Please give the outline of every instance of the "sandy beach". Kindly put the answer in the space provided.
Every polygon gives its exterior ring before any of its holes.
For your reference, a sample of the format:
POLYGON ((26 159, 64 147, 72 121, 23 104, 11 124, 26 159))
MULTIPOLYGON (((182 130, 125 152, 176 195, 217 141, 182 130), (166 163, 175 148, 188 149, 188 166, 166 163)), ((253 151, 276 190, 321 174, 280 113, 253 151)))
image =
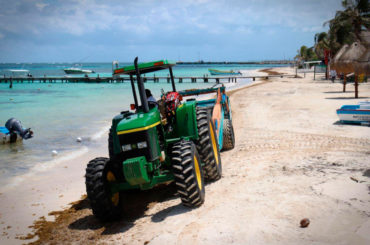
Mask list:
MULTIPOLYGON (((232 244, 370 244, 370 126, 341 125, 335 112, 342 104, 356 104, 360 101, 370 101, 370 83, 364 83, 359 86, 359 99, 354 99, 354 85, 348 84, 346 93, 342 93, 342 83, 323 80, 321 75, 313 81, 313 74, 306 74, 305 78, 276 78, 258 81, 246 87, 232 92, 231 99, 236 145, 233 150, 221 153, 223 168, 223 176, 219 181, 206 184, 206 201, 200 208, 192 209, 182 206, 173 185, 159 187, 149 191, 130 194, 124 216, 120 222, 102 223, 96 220, 92 214, 88 200, 84 197, 85 191, 84 175, 87 162, 95 157, 108 155, 106 148, 92 148, 78 156, 56 165, 53 169, 30 176, 16 187, 10 187, 0 195, 0 244, 19 244, 33 242, 39 244, 232 244), (300 220, 307 217, 311 223, 305 228, 300 228, 300 220)), ((275 68, 271 70, 281 73, 295 74, 294 68, 275 68)), ((105 135, 101 140, 108 141, 105 135)))

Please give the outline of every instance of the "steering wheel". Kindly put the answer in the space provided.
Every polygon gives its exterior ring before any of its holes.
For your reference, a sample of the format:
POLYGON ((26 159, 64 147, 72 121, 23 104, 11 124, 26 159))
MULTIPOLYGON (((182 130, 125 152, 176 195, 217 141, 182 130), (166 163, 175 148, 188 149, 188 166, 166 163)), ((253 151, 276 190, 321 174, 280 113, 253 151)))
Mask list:
POLYGON ((151 109, 155 107, 158 107, 158 103, 153 101, 148 101, 149 110, 150 109, 151 109))

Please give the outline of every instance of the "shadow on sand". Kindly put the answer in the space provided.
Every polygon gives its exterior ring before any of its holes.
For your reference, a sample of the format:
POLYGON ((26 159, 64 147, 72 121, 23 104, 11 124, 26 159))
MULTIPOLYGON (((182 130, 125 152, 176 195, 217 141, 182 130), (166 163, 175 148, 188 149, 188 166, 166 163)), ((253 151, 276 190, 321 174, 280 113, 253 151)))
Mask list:
POLYGON ((151 217, 151 220, 156 223, 161 222, 170 216, 174 216, 188 212, 193 209, 183 206, 180 202, 179 204, 169 207, 158 212, 151 217))
POLYGON ((334 121, 333 125, 348 126, 357 126, 362 127, 366 126, 368 127, 370 126, 370 122, 369 124, 365 123, 344 123, 339 120, 335 122, 334 121))
MULTIPOLYGON (((90 202, 86 195, 83 195, 80 200, 72 203, 70 208, 59 211, 50 212, 49 215, 55 216, 55 221, 47 221, 44 216, 35 221, 33 226, 29 227, 33 229, 33 233, 18 239, 25 240, 33 239, 38 236, 38 240, 31 244, 53 244, 57 241, 62 241, 66 243, 73 241, 80 244, 95 244, 101 237, 105 235, 122 234, 134 227, 138 219, 145 217, 150 218, 152 222, 159 223, 163 221, 168 217, 180 215, 193 210, 193 208, 189 208, 182 205, 180 201, 169 207, 157 208, 158 212, 154 213, 146 214, 146 211, 154 207, 156 203, 167 201, 179 198, 175 183, 163 184, 150 190, 142 191, 132 191, 125 194, 124 199, 125 200, 122 209, 123 214, 120 219, 114 222, 100 222, 92 213, 90 202)), ((207 185, 212 184, 214 181, 204 183, 207 185)), ((118 235, 117 240, 122 238, 118 235)))
POLYGON ((353 95, 355 91, 345 91, 347 92, 339 91, 326 91, 322 93, 329 94, 342 94, 353 93, 353 95))
MULTIPOLYGON (((176 188, 174 184, 169 185, 164 185, 145 191, 141 191, 129 192, 125 198, 125 201, 123 205, 123 216, 118 221, 112 222, 102 222, 97 219, 91 213, 74 221, 68 225, 68 228, 74 230, 99 230, 103 228, 101 235, 114 234, 125 232, 134 226, 136 220, 145 216, 145 212, 156 203, 178 198, 176 195, 176 188)), ((181 214, 192 210, 192 209, 185 207, 181 203, 174 206, 172 206, 160 211, 152 216, 152 222, 161 222, 168 216, 181 214)), ((86 198, 79 203, 79 207, 73 206, 71 207, 77 210, 86 209, 91 209, 89 200, 86 198)))
POLYGON ((362 99, 369 99, 370 97, 360 97, 356 98, 353 96, 349 97, 326 97, 325 99, 340 100, 348 100, 355 99, 353 100, 362 99))

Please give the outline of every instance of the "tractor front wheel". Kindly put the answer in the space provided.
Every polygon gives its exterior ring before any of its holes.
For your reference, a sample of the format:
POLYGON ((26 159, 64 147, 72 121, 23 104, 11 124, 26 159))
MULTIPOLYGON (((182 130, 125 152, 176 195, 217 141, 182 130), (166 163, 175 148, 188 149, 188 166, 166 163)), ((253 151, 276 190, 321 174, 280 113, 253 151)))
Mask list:
POLYGON ((182 140, 174 145, 172 149, 172 164, 175 182, 177 189, 182 201, 183 205, 191 207, 195 207, 199 206, 204 202, 205 198, 205 189, 202 169, 199 155, 193 142, 189 141, 182 140))
POLYGON ((120 217, 122 212, 121 197, 119 192, 112 192, 110 184, 116 182, 116 175, 113 170, 112 165, 109 159, 101 157, 91 160, 87 165, 85 178, 87 196, 89 198, 93 213, 99 220, 104 221, 109 221, 114 220, 120 217))

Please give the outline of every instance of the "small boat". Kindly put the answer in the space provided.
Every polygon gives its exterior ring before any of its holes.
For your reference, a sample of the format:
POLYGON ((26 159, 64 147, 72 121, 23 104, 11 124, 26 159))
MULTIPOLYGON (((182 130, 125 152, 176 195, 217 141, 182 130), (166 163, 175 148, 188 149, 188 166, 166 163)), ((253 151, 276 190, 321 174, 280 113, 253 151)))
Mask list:
POLYGON ((24 73, 22 74, 27 73, 28 73, 31 71, 24 69, 10 69, 9 71, 13 73, 24 73))
POLYGON ((208 69, 208 71, 209 71, 211 75, 241 75, 241 72, 240 71, 236 71, 230 70, 224 71, 213 69, 208 69))
POLYGON ((76 67, 72 67, 64 69, 64 72, 67 74, 83 74, 96 73, 92 70, 83 69, 76 67))
POLYGON ((13 77, 20 77, 25 76, 30 74, 30 71, 25 69, 9 69, 8 71, 10 72, 13 77))
POLYGON ((339 118, 342 123, 350 123, 365 124, 369 124, 370 122, 370 102, 361 102, 357 105, 344 105, 339 109, 337 109, 337 114, 339 118))
POLYGON ((15 133, 10 133, 8 129, 5 127, 0 127, 0 144, 4 144, 11 143, 18 141, 22 141, 23 139, 19 134, 15 133))

